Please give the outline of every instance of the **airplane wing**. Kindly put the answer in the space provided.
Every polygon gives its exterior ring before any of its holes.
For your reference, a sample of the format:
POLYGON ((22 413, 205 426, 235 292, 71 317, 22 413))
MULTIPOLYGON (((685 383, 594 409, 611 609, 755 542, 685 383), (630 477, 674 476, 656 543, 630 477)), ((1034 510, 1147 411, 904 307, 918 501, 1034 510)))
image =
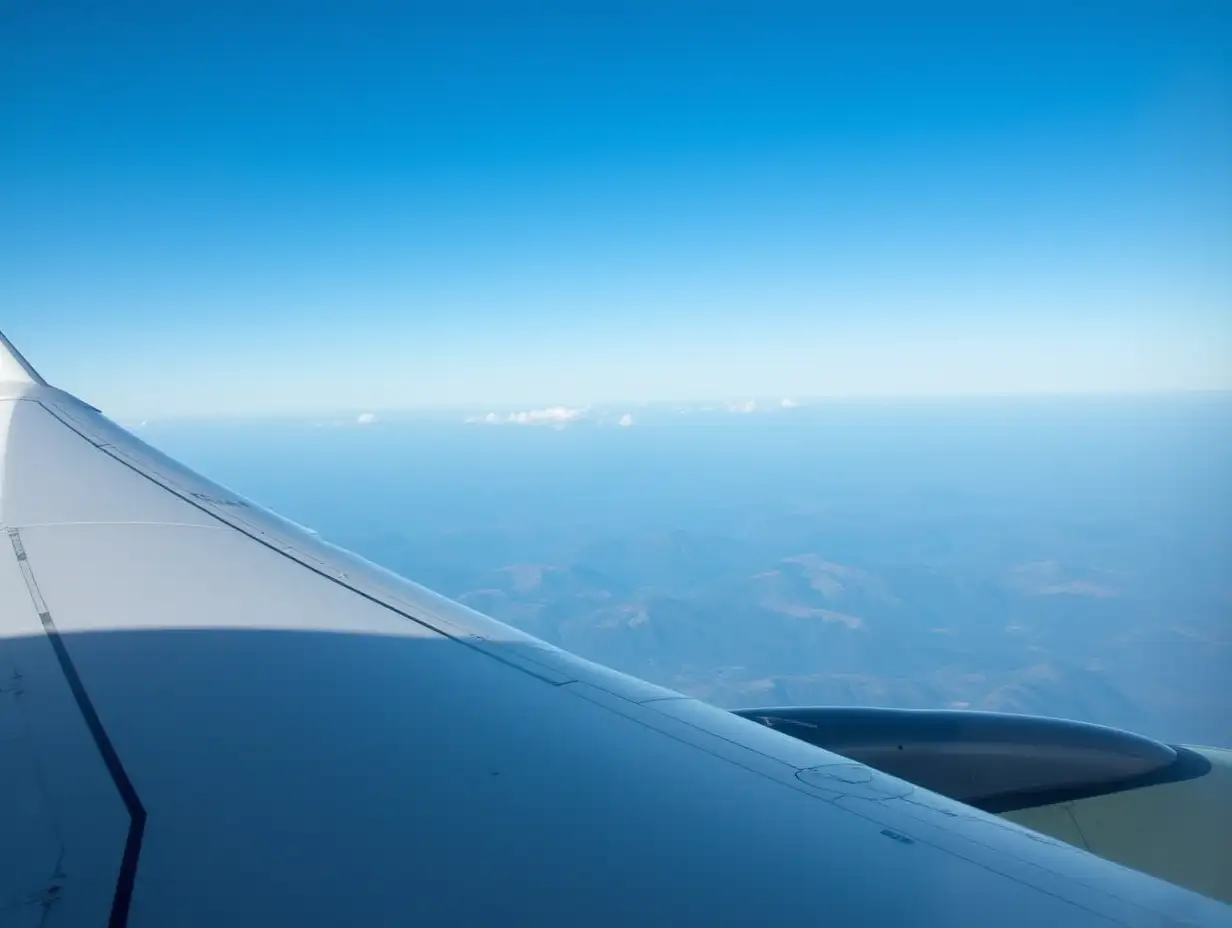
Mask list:
POLYGON ((381 569, 188 470, 136 439, 83 402, 44 383, 7 341, 0 341, 0 836, 0 926, 172 928, 434 924, 635 925, 1228 925, 1229 907, 688 697, 581 660, 381 569))

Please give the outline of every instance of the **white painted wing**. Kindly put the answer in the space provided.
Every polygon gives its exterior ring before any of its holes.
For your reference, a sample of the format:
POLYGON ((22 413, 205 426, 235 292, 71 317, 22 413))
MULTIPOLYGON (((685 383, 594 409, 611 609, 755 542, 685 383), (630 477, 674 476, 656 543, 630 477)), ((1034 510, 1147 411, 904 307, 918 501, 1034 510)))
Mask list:
POLYGON ((11 350, 0 368, 0 652, 0 925, 170 928, 341 925, 962 925, 1231 924, 1229 908, 911 786, 708 705, 582 661, 341 551, 160 455, 79 401, 46 385, 11 350))

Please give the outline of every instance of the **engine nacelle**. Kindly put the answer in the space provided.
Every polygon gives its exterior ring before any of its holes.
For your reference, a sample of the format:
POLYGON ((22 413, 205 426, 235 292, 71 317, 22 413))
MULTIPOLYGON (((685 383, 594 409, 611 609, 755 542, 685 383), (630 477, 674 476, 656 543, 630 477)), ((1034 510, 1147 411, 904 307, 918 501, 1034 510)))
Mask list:
POLYGON ((780 707, 736 710, 739 715, 953 799, 993 813, 1125 865, 1228 902, 1232 902, 1232 752, 1211 748, 1168 745, 1136 734, 1093 724, 1051 718, 960 710, 929 711, 843 707, 780 707))

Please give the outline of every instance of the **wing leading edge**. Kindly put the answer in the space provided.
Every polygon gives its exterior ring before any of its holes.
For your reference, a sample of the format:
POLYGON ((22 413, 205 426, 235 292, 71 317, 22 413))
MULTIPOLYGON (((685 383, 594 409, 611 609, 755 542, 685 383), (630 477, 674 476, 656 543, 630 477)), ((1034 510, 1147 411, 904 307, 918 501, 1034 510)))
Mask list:
POLYGON ((346 553, 164 457, 78 400, 45 384, 4 342, 0 351, 0 661, 0 807, 13 822, 0 864, 0 924, 167 926, 446 923, 725 924, 892 923, 935 924, 1229 924, 1228 908, 697 701, 576 658, 346 553))

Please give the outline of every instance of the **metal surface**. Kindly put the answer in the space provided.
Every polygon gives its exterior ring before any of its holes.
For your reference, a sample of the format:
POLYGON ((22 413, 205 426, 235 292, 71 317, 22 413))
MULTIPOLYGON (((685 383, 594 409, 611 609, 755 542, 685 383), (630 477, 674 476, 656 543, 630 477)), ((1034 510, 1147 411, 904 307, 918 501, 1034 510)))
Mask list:
POLYGON ((33 781, 15 766, 28 761, 46 803, 7 838, 30 843, 30 867, 6 883, 0 926, 228 926, 444 924, 729 925, 882 924, 977 925, 1230 924, 1229 908, 692 700, 580 660, 347 554, 158 454, 79 401, 47 386, 9 357, 0 399, 0 653, 23 683, 20 697, 0 692, 8 738, 0 783, 13 809, 32 810, 33 781), (44 836, 54 820, 61 852, 49 874, 44 836), (54 898, 30 897, 30 889, 55 885, 54 898))
POLYGON ((1176 749, 1142 736, 1089 723, 1011 714, 945 710, 927 711, 853 707, 779 707, 737 710, 737 714, 797 738, 989 811, 1000 811, 1107 792, 1144 785, 1161 776, 1176 778, 1197 774, 1210 767, 1180 763, 1176 749))

